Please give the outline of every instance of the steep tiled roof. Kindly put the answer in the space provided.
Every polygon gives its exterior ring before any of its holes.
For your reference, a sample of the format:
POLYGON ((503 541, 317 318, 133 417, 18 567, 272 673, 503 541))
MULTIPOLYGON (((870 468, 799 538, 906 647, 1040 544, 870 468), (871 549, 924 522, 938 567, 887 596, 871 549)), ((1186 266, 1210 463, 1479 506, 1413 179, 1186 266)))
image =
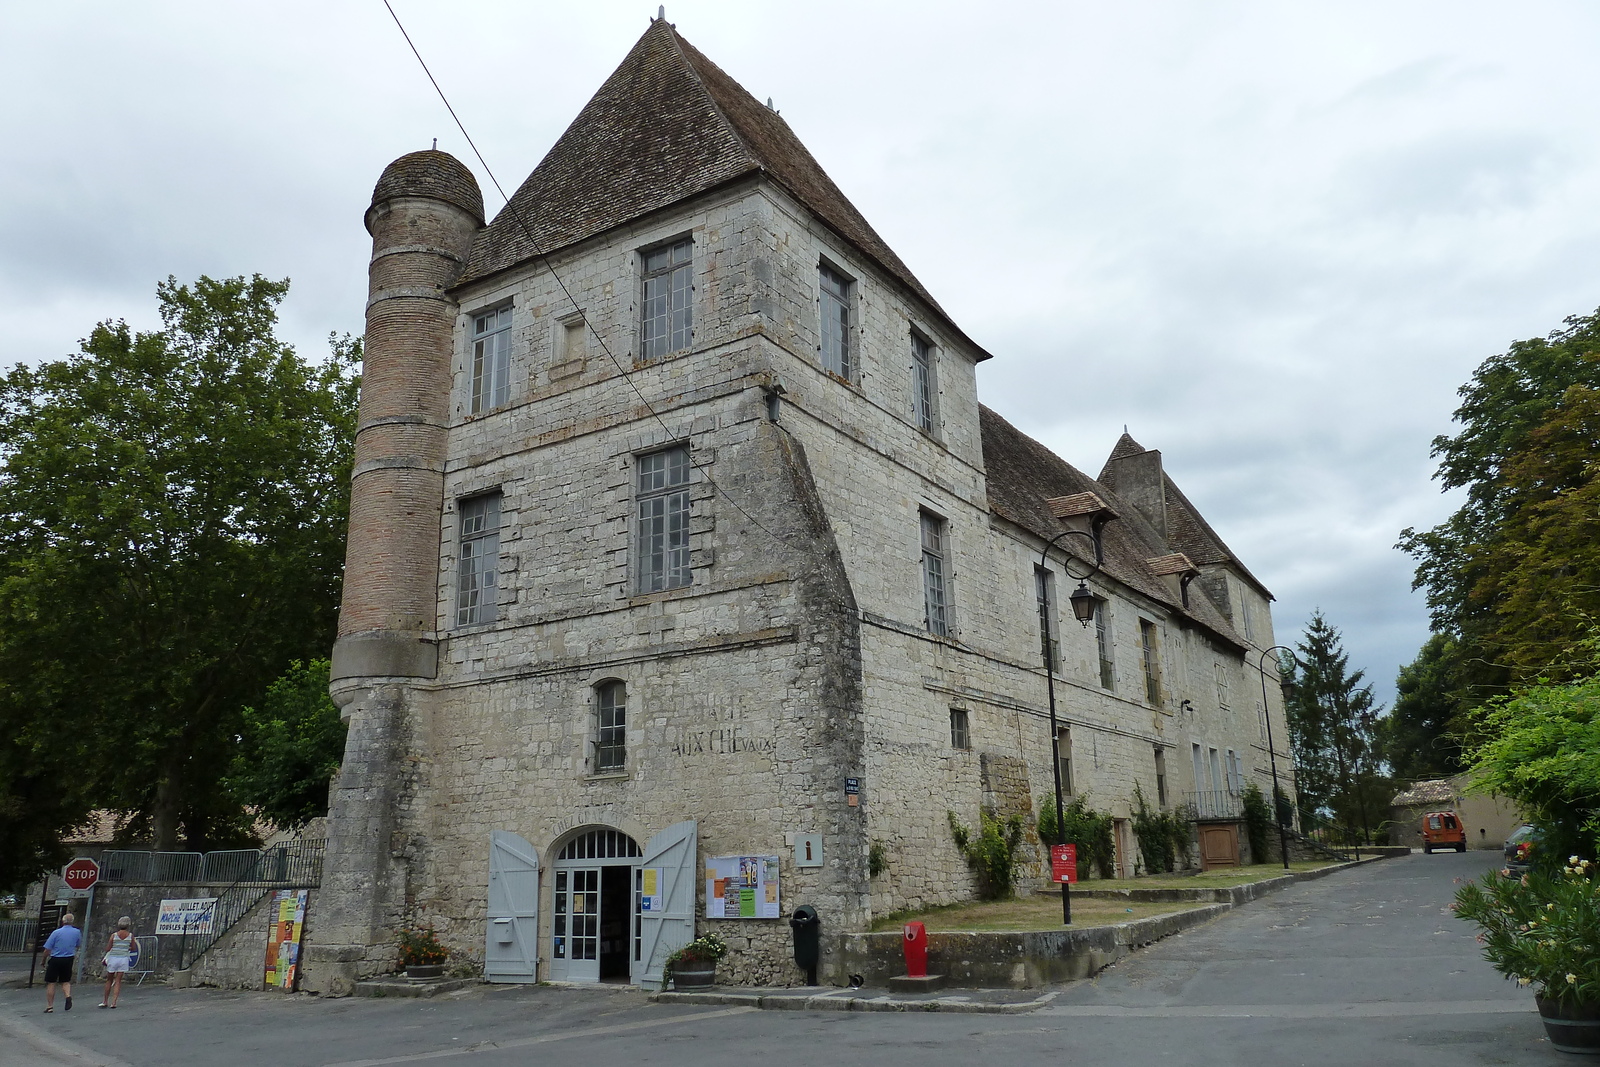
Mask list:
POLYGON ((1048 498, 1045 503, 1051 514, 1058 518, 1076 517, 1085 515, 1115 517, 1115 513, 1093 492, 1085 492, 1063 497, 1048 498))
POLYGON ((450 154, 434 149, 414 152, 400 157, 386 167, 375 186, 372 200, 373 204, 395 197, 409 196, 430 197, 455 205, 472 214, 481 224, 485 218, 481 191, 471 171, 450 154))
MULTIPOLYGON (((990 409, 980 405, 980 422, 990 508, 995 514, 1047 540, 1066 529, 1051 512, 1050 499, 1092 492, 1120 516, 1106 525, 1102 536, 1105 559, 1102 572, 1210 632, 1223 642, 1241 650, 1247 646, 1207 595, 1192 585, 1187 609, 1147 561, 1171 554, 1155 530, 1133 506, 1120 499, 1109 487, 1093 480, 1036 441, 1023 434, 990 409)), ((1081 559, 1090 551, 1086 539, 1067 538, 1060 545, 1081 559)))
MULTIPOLYGON (((644 216, 747 175, 766 174, 848 242, 903 285, 970 343, 916 278, 836 186, 782 118, 749 95, 738 83, 681 37, 665 19, 657 19, 645 33, 475 243, 463 282, 475 280, 644 216)), ((980 360, 989 354, 974 344, 980 360)))
MULTIPOLYGON (((1197 565, 1228 564, 1268 599, 1274 599, 1271 593, 1244 565, 1200 514, 1171 478, 1162 472, 1166 512, 1167 542, 1171 550, 1185 554, 1197 565)), ((1125 431, 1118 440, 1101 471, 1101 481, 1109 481, 1108 472, 1117 460, 1143 454, 1148 451, 1125 431)))

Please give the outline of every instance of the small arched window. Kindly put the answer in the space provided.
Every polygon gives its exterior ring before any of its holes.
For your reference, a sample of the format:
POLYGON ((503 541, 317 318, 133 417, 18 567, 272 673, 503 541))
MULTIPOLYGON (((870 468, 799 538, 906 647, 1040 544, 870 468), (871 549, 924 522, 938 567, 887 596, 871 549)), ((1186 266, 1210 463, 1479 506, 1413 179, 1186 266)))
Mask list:
POLYGON ((597 773, 620 771, 626 769, 626 688, 622 681, 606 681, 596 687, 595 755, 594 768, 597 773))

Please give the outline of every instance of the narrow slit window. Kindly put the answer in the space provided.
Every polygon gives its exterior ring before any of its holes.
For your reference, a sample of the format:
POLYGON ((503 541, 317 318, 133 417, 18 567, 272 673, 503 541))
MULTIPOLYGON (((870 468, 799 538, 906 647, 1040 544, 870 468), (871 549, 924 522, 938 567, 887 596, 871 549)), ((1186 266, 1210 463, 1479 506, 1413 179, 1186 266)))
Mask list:
POLYGON ((912 408, 913 420, 921 431, 932 434, 935 427, 934 401, 935 391, 932 349, 928 342, 914 332, 911 336, 912 359, 911 368, 912 408))
POLYGON ((943 636, 949 636, 947 593, 946 527, 944 520, 924 511, 920 518, 921 530, 922 564, 925 598, 925 627, 929 632, 943 636))
POLYGON ((606 682, 598 688, 596 702, 595 769, 596 773, 608 773, 626 769, 626 689, 621 681, 606 682))
POLYGON ((498 618, 497 576, 499 564, 500 494, 496 493, 461 501, 459 508, 459 550, 456 625, 461 626, 492 622, 498 618))
POLYGON ((819 285, 821 296, 821 362, 824 369, 846 380, 853 380, 854 362, 851 340, 852 313, 851 302, 853 284, 849 278, 823 264, 819 269, 819 285))

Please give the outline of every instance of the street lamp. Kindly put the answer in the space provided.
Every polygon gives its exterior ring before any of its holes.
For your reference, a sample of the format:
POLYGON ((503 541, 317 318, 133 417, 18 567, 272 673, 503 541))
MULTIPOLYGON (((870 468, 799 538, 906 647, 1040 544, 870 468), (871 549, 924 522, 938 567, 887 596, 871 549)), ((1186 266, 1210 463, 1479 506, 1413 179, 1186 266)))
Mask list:
POLYGON ((1280 852, 1285 871, 1291 869, 1287 848, 1287 835, 1280 807, 1280 789, 1275 757, 1275 747, 1271 725, 1270 706, 1267 698, 1266 677, 1264 666, 1267 656, 1280 650, 1288 653, 1293 658, 1293 649, 1288 646, 1276 645, 1261 652, 1258 662, 1258 670, 1261 675, 1263 697, 1262 708, 1267 734, 1269 749, 1269 760, 1273 785, 1272 811, 1274 820, 1278 825, 1280 840, 1280 852))
MULTIPOLYGON (((1054 641, 1051 629, 1054 612, 1048 602, 1043 612, 1044 632, 1043 655, 1047 684, 1056 820, 1056 845, 1065 845, 1064 812, 1059 743, 1059 731, 1053 682, 1054 668, 1052 650, 1054 641)), ((1089 539, 1094 550, 1093 562, 1087 561, 1089 568, 1083 575, 1074 575, 1064 561, 1063 570, 1069 578, 1077 580, 1079 584, 1069 597, 1075 618, 1086 628, 1095 615, 1097 604, 1095 596, 1087 589, 1086 580, 1099 570, 1100 545, 1097 537, 1084 531, 1066 530, 1048 541, 1041 553, 1039 568, 1046 571, 1048 553, 1063 537, 1080 536, 1089 539)), ((1071 925, 1070 882, 1062 881, 1063 925, 1071 925)))

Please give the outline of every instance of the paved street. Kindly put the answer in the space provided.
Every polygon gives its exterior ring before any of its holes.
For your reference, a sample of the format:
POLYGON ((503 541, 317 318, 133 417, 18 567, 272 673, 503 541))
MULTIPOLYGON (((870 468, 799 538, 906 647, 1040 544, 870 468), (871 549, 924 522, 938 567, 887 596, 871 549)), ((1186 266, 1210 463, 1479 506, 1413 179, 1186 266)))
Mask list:
POLYGON ((82 988, 72 1014, 42 1015, 42 991, 0 990, 0 1064, 127 1064, 133 1067, 196 1067, 253 1062, 294 1067, 435 1063, 443 1067, 510 1067, 559 1056, 588 1062, 781 1067, 815 1063, 957 1065, 984 1062, 1096 1065, 1419 1065, 1570 1063, 1546 1043, 1529 994, 1498 978, 1478 956, 1470 928, 1446 911, 1456 877, 1476 876, 1497 858, 1492 854, 1412 856, 1374 864, 1285 890, 1147 950, 1090 981, 1063 987, 1050 1007, 1023 1016, 764 1011, 650 1003, 631 989, 480 988, 433 1000, 339 1000, 153 987, 128 991, 118 1012, 96 1011, 98 989, 82 988), (21 1027, 54 1043, 48 1056, 24 1039, 21 1027))

